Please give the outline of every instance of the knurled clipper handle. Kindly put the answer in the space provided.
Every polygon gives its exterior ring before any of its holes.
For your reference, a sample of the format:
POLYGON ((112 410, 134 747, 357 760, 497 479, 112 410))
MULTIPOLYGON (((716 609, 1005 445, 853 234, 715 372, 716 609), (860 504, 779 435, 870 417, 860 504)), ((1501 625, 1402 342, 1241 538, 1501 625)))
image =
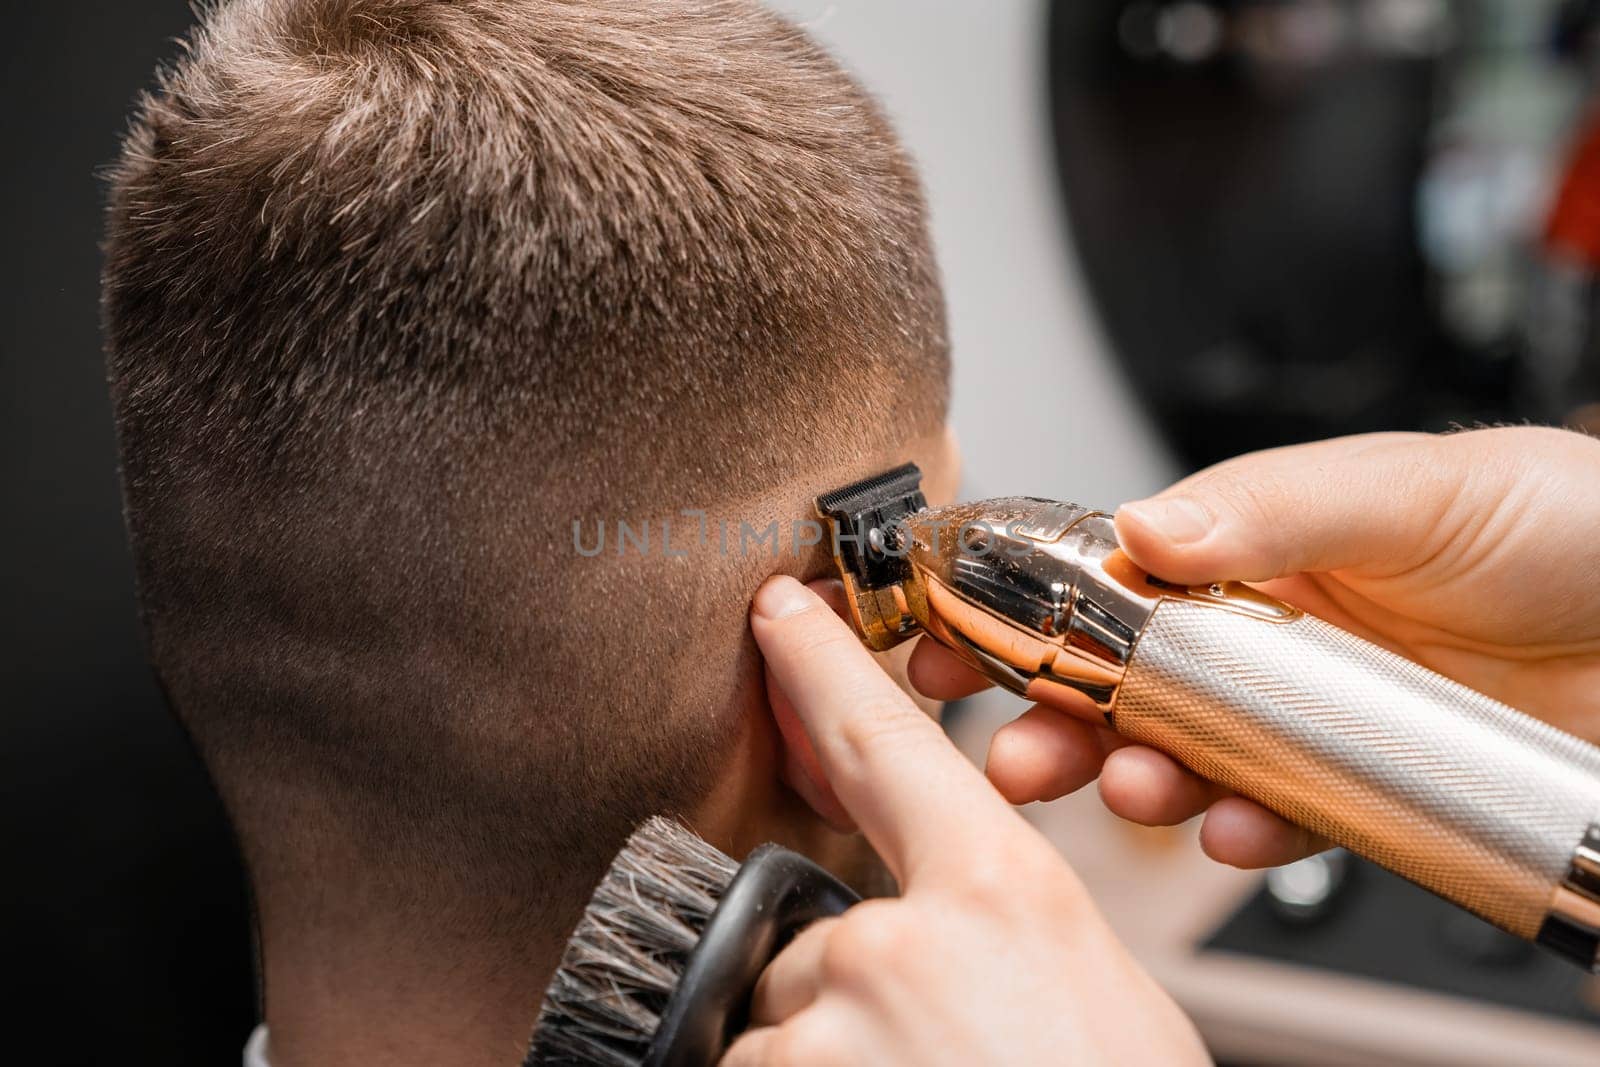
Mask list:
POLYGON ((1119 734, 1165 751, 1199 774, 1525 938, 1536 939, 1594 969, 1600 930, 1600 749, 1311 616, 1270 623, 1205 604, 1170 599, 1157 608, 1138 639, 1110 713, 1119 734))

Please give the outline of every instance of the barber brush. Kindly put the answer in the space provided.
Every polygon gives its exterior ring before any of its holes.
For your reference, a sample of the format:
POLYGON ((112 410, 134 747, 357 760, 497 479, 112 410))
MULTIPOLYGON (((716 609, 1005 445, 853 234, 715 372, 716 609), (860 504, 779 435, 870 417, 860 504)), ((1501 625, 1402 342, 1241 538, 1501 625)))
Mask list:
POLYGON ((582 1064, 609 1067, 707 1067, 747 1025, 751 995, 761 972, 797 932, 814 920, 842 913, 860 897, 806 857, 769 843, 754 850, 742 866, 673 821, 656 816, 636 829, 595 891, 547 990, 525 1067, 553 1067, 582 1064))
POLYGON ((854 623, 868 646, 880 651, 924 632, 993 680, 1028 699, 1112 728, 1129 739, 1160 749, 1199 773, 1525 939, 1534 940, 1588 969, 1600 971, 1600 749, 1237 582, 1182 587, 1141 571, 1120 549, 1111 516, 1069 503, 1012 497, 929 509, 920 490, 920 471, 908 465, 818 497, 817 510, 829 524, 854 623))

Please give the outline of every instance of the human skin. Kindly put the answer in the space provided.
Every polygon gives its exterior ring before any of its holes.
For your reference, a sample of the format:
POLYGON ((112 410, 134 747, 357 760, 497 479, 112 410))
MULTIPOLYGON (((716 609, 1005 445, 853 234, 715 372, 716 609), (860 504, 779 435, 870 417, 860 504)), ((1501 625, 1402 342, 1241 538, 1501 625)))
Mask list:
MULTIPOLYGON (((1146 500, 1124 505, 1115 517, 1122 548, 1145 570, 1176 583, 1246 580, 1306 611, 1583 738, 1600 740, 1600 440, 1573 432, 1538 427, 1507 427, 1446 434, 1376 434, 1342 438, 1245 455, 1207 469, 1146 500)), ((1326 847, 1326 842, 1184 769, 1169 757, 1047 708, 1034 707, 997 733, 988 752, 986 774, 1006 798, 1017 804, 1060 797, 1096 779, 1109 810, 1136 823, 1170 826, 1206 812, 1199 840, 1217 861, 1248 868, 1281 864, 1326 847)), ((923 640, 909 662, 912 683, 929 696, 951 700, 988 684, 942 648, 923 640)))
POLYGON ((807 928, 770 965, 755 990, 751 1025, 721 1060, 725 1067, 802 1064, 1155 1063, 1178 1065, 1209 1062, 1191 1023, 1116 940, 1082 885, 1055 849, 1016 813, 874 660, 828 602, 790 577, 774 577, 761 586, 750 621, 766 662, 772 701, 802 726, 806 762, 823 781, 838 816, 857 825, 893 872, 903 892, 898 897, 870 900, 807 928))
MULTIPOLYGON (((317 877, 306 877, 258 902, 271 1061, 275 1067, 339 1067, 371 1064, 470 1067, 517 1062, 525 1052, 533 1011, 566 945, 566 930, 508 945, 486 933, 473 940, 449 939, 431 930, 440 914, 393 916, 363 895, 373 881, 362 856, 323 855, 317 877), (313 904, 283 893, 307 894, 313 904)), ((758 666, 753 663, 722 696, 737 726, 705 799, 682 815, 703 836, 736 856, 773 839, 809 854, 841 874, 869 884, 879 865, 857 835, 835 833, 781 782, 783 748, 758 666)), ((959 456, 953 439, 941 426, 895 447, 852 457, 729 505, 728 516, 761 526, 810 516, 818 485, 840 485, 910 459, 923 467, 931 499, 952 500, 959 477, 959 456)), ((788 550, 769 560, 752 559, 750 565, 812 576, 832 565, 818 550, 815 558, 788 550)), ((738 584, 740 603, 768 574, 730 575, 727 559, 683 559, 716 580, 738 584)), ((678 639, 692 643, 702 625, 686 619, 678 639)), ((509 899, 504 906, 518 909, 532 903, 509 899)))

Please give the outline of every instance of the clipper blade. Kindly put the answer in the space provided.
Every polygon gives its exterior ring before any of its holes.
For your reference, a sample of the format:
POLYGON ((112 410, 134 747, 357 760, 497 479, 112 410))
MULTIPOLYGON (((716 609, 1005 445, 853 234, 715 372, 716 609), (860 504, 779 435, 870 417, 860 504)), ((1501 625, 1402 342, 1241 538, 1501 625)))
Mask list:
POLYGON ((893 552, 889 540, 898 521, 928 506, 920 487, 921 471, 913 462, 901 466, 820 495, 816 500, 817 512, 833 526, 833 539, 840 568, 853 578, 858 589, 865 591, 881 589, 905 580, 907 567, 902 555, 893 552))
POLYGON ((905 585, 913 578, 899 523, 928 506, 920 487, 921 471, 911 463, 820 495, 815 502, 818 513, 830 524, 835 559, 849 599, 852 620, 867 646, 879 652, 891 648, 916 632, 918 625, 909 610, 905 585))

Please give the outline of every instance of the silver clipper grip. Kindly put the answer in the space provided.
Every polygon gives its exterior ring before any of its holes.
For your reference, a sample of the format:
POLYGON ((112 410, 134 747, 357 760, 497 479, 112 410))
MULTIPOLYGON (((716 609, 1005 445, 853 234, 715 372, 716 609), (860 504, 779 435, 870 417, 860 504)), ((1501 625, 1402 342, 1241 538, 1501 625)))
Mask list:
POLYGON ((1600 807, 1600 749, 1312 617, 1272 623, 1211 605, 1171 599, 1159 605, 1140 635, 1111 710, 1119 734, 1165 751, 1192 769, 1524 938, 1537 939, 1595 969, 1600 935, 1600 807))

